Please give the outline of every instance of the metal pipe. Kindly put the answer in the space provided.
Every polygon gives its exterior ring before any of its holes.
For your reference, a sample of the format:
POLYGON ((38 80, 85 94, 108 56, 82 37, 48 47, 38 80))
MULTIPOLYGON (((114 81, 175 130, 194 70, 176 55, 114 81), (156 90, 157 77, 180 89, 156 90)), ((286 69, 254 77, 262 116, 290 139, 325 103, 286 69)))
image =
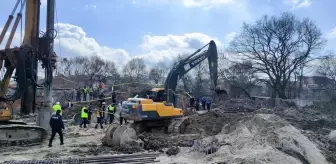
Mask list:
MULTIPOLYGON (((39 18, 40 20, 40 5, 37 5, 37 18, 38 18, 36 22, 36 32, 35 36, 37 39, 37 44, 39 44, 39 38, 38 40, 40 32, 39 30, 40 22, 39 18)), ((32 75, 35 81, 36 80, 37 82, 38 66, 38 59, 37 54, 34 59, 32 60, 34 60, 33 64, 34 74, 32 75)), ((36 111, 36 101, 37 89, 37 85, 33 85, 33 99, 32 110, 34 114, 36 111)), ((40 4, 40 1, 37 2, 40 4)))
POLYGON ((11 23, 14 17, 14 14, 20 2, 20 0, 17 0, 16 6, 15 4, 13 11, 12 9, 12 12, 9 16, 3 29, 0 35, 0 44, 1 44, 9 27, 9 26, 11 23))
POLYGON ((75 163, 107 163, 105 164, 112 163, 155 163, 156 158, 159 154, 138 154, 134 155, 125 155, 111 156, 107 156, 89 157, 85 158, 65 159, 58 159, 38 160, 18 161, 14 161, 4 162, 7 163, 15 163, 19 164, 24 163, 39 163, 43 164, 54 163, 70 163, 68 164, 75 163))
POLYGON ((20 20, 21 20, 22 16, 22 14, 20 13, 18 13, 12 29, 10 35, 8 39, 5 47, 6 49, 10 48, 10 46, 12 42, 14 36, 18 25, 20 20))
MULTIPOLYGON (((16 31, 19 23, 22 18, 22 11, 24 7, 24 5, 23 5, 20 10, 19 13, 18 13, 12 29, 10 35, 8 39, 5 47, 7 49, 8 47, 9 49, 11 44, 16 31)), ((15 7, 15 10, 13 10, 13 13, 16 9, 18 4, 18 2, 15 7)), ((20 2, 20 1, 21 0, 17 1, 20 2)), ((25 3, 25 0, 24 1, 25 3)))
POLYGON ((11 15, 13 16, 20 2, 20 0, 17 0, 17 2, 12 11, 11 15))

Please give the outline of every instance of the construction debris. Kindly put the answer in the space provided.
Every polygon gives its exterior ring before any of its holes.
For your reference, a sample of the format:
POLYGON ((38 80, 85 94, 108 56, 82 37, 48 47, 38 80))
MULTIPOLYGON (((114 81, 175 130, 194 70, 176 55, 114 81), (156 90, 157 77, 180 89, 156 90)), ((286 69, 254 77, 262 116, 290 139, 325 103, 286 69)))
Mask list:
MULTIPOLYGON (((0 156, 4 157, 0 162, 7 160, 33 159, 40 160, 47 158, 53 158, 66 159, 71 156, 76 157, 83 156, 95 156, 113 154, 123 154, 144 153, 148 151, 154 151, 164 153, 158 159, 163 163, 241 163, 313 163, 317 161, 322 164, 327 162, 336 163, 336 143, 335 141, 336 117, 321 110, 322 106, 315 106, 299 108, 294 105, 290 102, 279 99, 274 100, 266 99, 251 100, 247 99, 233 99, 223 101, 213 105, 211 111, 201 111, 195 112, 188 110, 191 124, 186 127, 184 134, 168 134, 162 129, 151 129, 140 134, 136 135, 132 128, 128 125, 119 126, 117 112, 114 125, 105 125, 104 130, 100 129, 95 129, 92 127, 95 122, 94 117, 92 123, 88 129, 82 129, 77 126, 68 124, 64 132, 65 136, 65 145, 60 146, 56 143, 51 152, 46 143, 42 146, 37 146, 26 148, 13 147, 12 149, 5 149, 0 152, 0 156), (32 154, 23 153, 29 149, 32 154), (114 139, 113 135, 119 136, 114 139), (119 137, 119 141, 115 140, 119 137)), ((78 113, 80 106, 74 105, 72 108, 63 110, 65 117, 78 113)), ((21 116, 28 121, 35 116, 21 116)), ((92 108, 99 108, 95 104, 92 108)), ((57 138, 54 142, 58 142, 57 138)))

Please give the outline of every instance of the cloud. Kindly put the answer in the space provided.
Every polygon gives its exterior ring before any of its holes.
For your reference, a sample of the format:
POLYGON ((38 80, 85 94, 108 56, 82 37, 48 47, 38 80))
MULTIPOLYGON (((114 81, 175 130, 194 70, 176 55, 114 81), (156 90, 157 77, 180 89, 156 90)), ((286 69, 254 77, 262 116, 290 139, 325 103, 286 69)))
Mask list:
POLYGON ((64 23, 59 23, 54 26, 59 28, 58 35, 55 40, 55 50, 60 49, 61 53, 60 55, 65 56, 88 56, 97 55, 101 57, 106 60, 111 60, 121 65, 128 61, 130 57, 127 51, 123 49, 109 47, 100 45, 94 38, 88 37, 85 31, 80 27, 75 25, 64 23))
POLYGON ((85 5, 85 7, 83 8, 88 9, 96 9, 97 7, 97 6, 93 4, 88 4, 90 5, 85 5))
POLYGON ((284 3, 293 7, 294 8, 303 8, 311 6, 311 1, 309 0, 285 0, 284 3))
POLYGON ((328 37, 326 38, 331 40, 332 39, 336 39, 336 27, 332 29, 331 32, 328 33, 326 37, 328 37))
POLYGON ((234 0, 182 0, 184 5, 184 6, 189 7, 212 7, 218 5, 223 5, 230 4, 234 2, 234 0))
POLYGON ((145 59, 149 59, 153 62, 172 60, 180 54, 185 53, 192 53, 205 45, 211 41, 209 40, 213 40, 217 43, 217 47, 221 47, 222 43, 216 38, 202 33, 187 33, 183 35, 170 35, 172 34, 159 36, 146 35, 143 37, 143 41, 140 46, 143 51, 143 54, 136 57, 144 57, 145 59))
POLYGON ((173 4, 171 3, 181 4, 186 7, 189 8, 198 7, 208 9, 210 9, 216 6, 219 6, 233 4, 238 3, 238 1, 243 1, 241 0, 132 0, 132 3, 133 5, 145 3, 158 4, 156 3, 164 4, 168 4, 166 3, 173 4))
POLYGON ((232 32, 228 34, 227 33, 226 38, 227 42, 231 42, 237 34, 236 32, 232 32))
MULTIPOLYGON (((213 39, 216 43, 218 48, 221 48, 223 44, 219 39, 202 33, 188 33, 180 35, 175 35, 171 34, 158 36, 152 35, 147 35, 143 36, 143 41, 137 47, 141 49, 138 54, 130 54, 125 49, 108 47, 100 44, 92 37, 89 37, 82 27, 65 23, 59 23, 55 24, 58 34, 54 42, 54 50, 60 58, 64 57, 87 56, 97 55, 106 60, 114 61, 119 69, 129 60, 135 57, 139 57, 144 58, 149 67, 160 61, 170 62, 180 54, 185 53, 191 54, 208 43, 213 39)), ((11 47, 20 45, 20 32, 17 32, 15 36, 11 47)), ((6 43, 5 39, 2 45, 6 43)), ((134 49, 137 48, 135 44, 134 49)), ((0 46, 2 48, 5 46, 0 46)))

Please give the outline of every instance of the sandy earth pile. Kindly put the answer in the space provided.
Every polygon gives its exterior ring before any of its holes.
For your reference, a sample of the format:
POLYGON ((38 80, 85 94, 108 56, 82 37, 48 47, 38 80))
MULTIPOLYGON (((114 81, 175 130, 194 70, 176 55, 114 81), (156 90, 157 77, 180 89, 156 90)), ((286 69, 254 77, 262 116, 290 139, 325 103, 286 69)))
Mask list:
POLYGON ((224 113, 223 111, 219 110, 212 110, 211 112, 207 112, 203 114, 196 114, 189 116, 191 120, 191 123, 186 130, 186 133, 193 133, 205 135, 213 135, 217 134, 221 131, 223 126, 230 122, 238 119, 242 117, 247 114, 241 113, 224 113))
POLYGON ((326 164, 327 162, 325 158, 314 144, 297 129, 284 120, 277 116, 268 114, 259 114, 252 117, 245 117, 240 121, 229 124, 224 127, 221 133, 214 136, 208 137, 202 140, 206 143, 213 142, 217 143, 218 148, 217 152, 206 156, 197 151, 192 151, 192 148, 183 148, 175 157, 162 156, 159 158, 161 163, 238 163, 258 163, 291 164, 312 163, 326 164))

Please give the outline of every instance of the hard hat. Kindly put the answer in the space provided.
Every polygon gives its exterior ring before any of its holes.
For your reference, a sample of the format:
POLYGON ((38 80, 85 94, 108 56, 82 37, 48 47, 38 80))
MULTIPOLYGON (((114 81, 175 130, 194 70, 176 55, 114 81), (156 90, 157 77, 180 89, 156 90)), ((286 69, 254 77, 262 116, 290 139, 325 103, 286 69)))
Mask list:
POLYGON ((60 105, 60 102, 56 102, 57 105, 60 105))
POLYGON ((102 102, 102 104, 107 104, 104 102, 102 102))

